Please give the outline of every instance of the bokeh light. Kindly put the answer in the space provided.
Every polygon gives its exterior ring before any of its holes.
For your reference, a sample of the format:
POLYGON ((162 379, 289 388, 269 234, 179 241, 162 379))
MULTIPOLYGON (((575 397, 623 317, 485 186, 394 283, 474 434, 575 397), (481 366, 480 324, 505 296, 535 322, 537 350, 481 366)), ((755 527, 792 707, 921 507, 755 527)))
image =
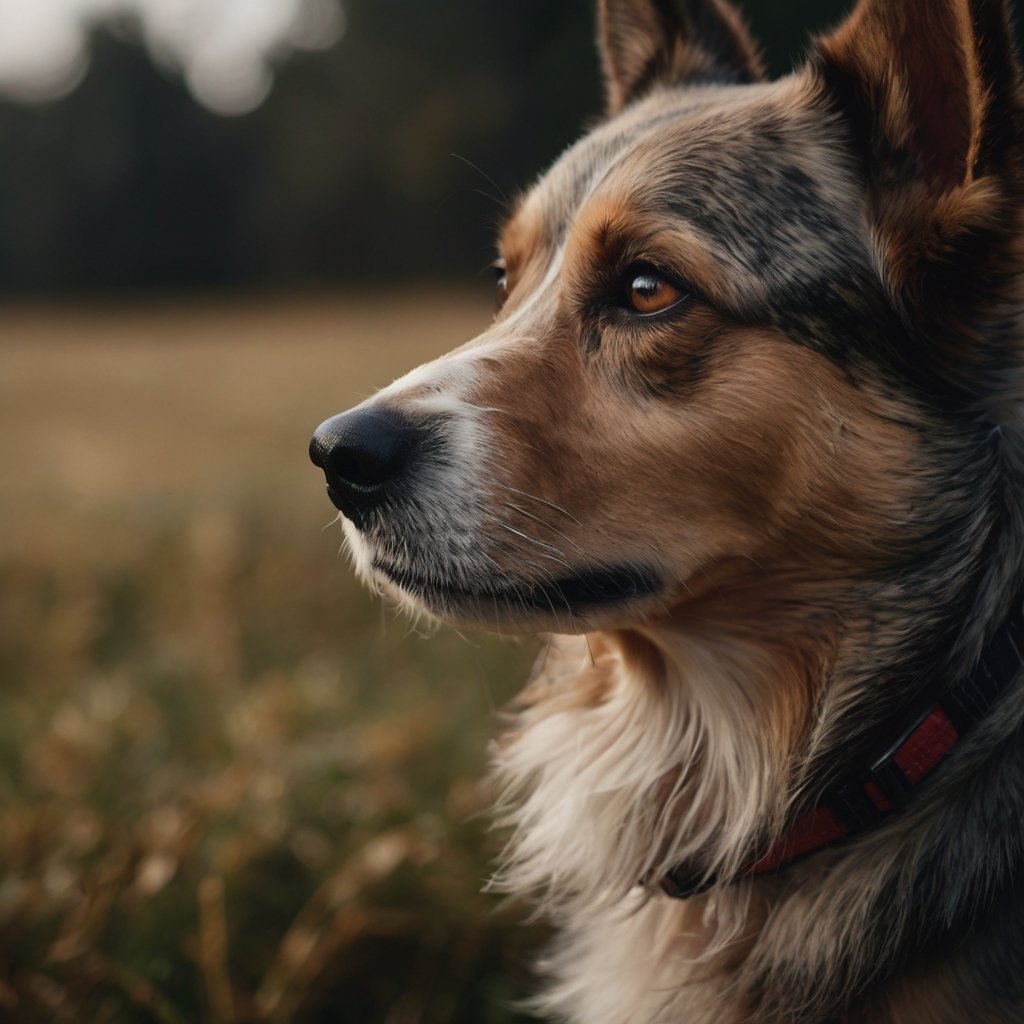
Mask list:
POLYGON ((140 34, 155 61, 170 69, 181 71, 192 95, 207 108, 224 115, 239 115, 253 110, 266 98, 273 84, 273 67, 295 50, 325 49, 337 43, 345 28, 344 13, 338 0, 41 0, 28 4, 21 0, 0 0, 0 92, 24 101, 48 101, 63 96, 79 84, 88 66, 89 33, 103 24, 140 34))

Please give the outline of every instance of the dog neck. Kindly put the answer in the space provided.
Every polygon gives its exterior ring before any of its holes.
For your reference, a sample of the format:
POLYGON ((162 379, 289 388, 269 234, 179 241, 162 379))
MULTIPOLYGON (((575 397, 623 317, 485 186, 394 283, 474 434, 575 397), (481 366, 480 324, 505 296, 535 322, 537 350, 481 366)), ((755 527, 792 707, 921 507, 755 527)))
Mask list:
MULTIPOLYGON (((883 741, 876 756, 842 780, 813 809, 800 816, 770 850, 744 870, 741 877, 764 875, 778 871, 828 846, 836 845, 877 827, 891 816, 906 810, 955 746, 989 715, 1021 671, 1024 648, 1024 590, 1013 598, 1010 614, 990 639, 970 672, 947 688, 940 698, 922 710, 917 706, 902 710, 876 730, 883 741)), ((659 881, 662 889, 669 897, 686 900, 728 880, 689 873, 686 867, 675 867, 659 881)))

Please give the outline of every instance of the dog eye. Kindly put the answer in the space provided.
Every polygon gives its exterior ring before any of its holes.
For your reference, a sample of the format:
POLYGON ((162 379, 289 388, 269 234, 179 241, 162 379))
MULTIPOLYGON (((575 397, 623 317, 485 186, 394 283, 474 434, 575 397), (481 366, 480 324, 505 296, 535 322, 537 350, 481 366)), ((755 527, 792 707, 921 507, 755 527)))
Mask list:
POLYGON ((509 293, 507 267, 504 259, 499 258, 492 263, 490 268, 496 279, 497 305, 499 309, 504 305, 509 293))
POLYGON ((647 269, 630 275, 628 294, 628 305, 636 312, 643 315, 659 313, 671 308, 686 297, 683 291, 655 272, 647 269))

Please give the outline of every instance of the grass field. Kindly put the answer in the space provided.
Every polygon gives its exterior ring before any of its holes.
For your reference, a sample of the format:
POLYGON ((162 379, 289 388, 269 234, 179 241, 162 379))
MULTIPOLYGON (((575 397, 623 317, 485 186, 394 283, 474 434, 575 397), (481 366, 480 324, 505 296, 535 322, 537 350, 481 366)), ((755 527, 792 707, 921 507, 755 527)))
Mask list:
POLYGON ((442 631, 424 639, 358 588, 340 551, 340 530, 305 451, 315 425, 415 364, 473 335, 487 320, 487 309, 463 297, 426 293, 319 299, 5 309, 0 316, 0 794, 0 1021, 349 1022, 356 1024, 507 1024, 525 1019, 510 1007, 527 989, 524 967, 538 936, 516 926, 517 911, 480 892, 497 842, 487 831, 480 786, 494 714, 526 672, 534 646, 442 631))

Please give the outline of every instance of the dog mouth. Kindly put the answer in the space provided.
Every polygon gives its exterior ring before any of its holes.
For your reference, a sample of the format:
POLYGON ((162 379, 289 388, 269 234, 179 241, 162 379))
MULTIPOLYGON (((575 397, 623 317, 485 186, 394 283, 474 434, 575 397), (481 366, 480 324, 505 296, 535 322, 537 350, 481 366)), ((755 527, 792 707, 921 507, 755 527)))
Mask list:
POLYGON ((655 595, 661 586, 656 573, 648 567, 619 566, 577 570, 566 576, 545 582, 500 580, 476 587, 463 586, 449 581, 428 578, 381 560, 374 560, 373 568, 404 591, 435 609, 492 611, 496 609, 508 613, 571 613, 604 608, 655 595))

